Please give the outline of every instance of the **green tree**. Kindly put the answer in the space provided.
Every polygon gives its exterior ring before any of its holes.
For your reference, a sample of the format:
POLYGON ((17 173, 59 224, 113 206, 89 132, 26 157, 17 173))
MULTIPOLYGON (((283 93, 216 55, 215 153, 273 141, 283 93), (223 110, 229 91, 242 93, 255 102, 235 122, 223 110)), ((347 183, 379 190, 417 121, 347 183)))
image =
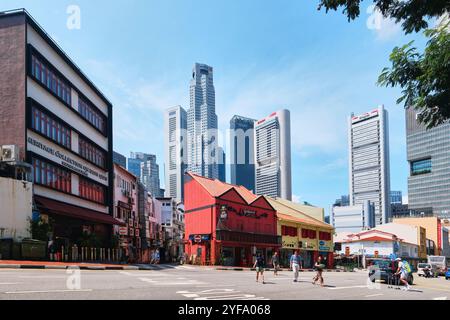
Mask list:
POLYGON ((29 223, 29 227, 28 230, 31 235, 32 239, 44 241, 48 241, 48 237, 52 230, 52 222, 50 219, 48 223, 41 218, 38 219, 40 220, 34 220, 30 218, 28 219, 29 223))
POLYGON ((401 86, 403 95, 397 101, 398 105, 403 102, 405 107, 413 106, 420 111, 418 115, 418 120, 426 125, 427 128, 431 128, 440 124, 450 119, 450 34, 445 27, 435 29, 429 29, 424 32, 429 39, 427 46, 423 55, 418 53, 416 48, 412 47, 413 41, 401 47, 395 47, 390 56, 390 60, 392 63, 392 68, 384 68, 378 80, 378 84, 386 86, 401 86))
MULTIPOLYGON (((450 0, 372 0, 375 6, 385 18, 391 18, 401 24, 405 33, 418 32, 423 29, 427 29, 424 33, 429 39, 424 53, 419 53, 416 48, 412 47, 413 41, 401 47, 395 47, 390 56, 392 68, 384 68, 378 80, 378 85, 389 86, 401 86, 403 95, 396 102, 403 103, 405 107, 412 106, 420 111, 418 119, 429 129, 450 119, 450 51, 449 24, 444 23, 434 29, 428 29, 430 18, 448 17, 450 10, 450 0)), ((326 12, 342 8, 349 21, 356 19, 360 14, 360 7, 362 0, 320 0, 318 10, 325 8, 326 12)))

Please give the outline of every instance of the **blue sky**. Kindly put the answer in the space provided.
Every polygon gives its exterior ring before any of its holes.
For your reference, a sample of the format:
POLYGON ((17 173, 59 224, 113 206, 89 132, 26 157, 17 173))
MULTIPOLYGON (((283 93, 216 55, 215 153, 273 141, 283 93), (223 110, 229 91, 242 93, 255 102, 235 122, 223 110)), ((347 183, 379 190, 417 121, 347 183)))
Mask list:
POLYGON ((350 24, 342 13, 317 11, 318 0, 307 1, 289 0, 278 1, 250 0, 190 0, 168 1, 129 0, 125 1, 1 0, 0 11, 24 6, 114 104, 114 149, 127 156, 132 151, 156 153, 161 169, 161 179, 163 184, 163 110, 170 106, 181 105, 187 109, 189 101, 189 83, 193 63, 200 62, 213 66, 216 95, 216 110, 221 131, 227 129, 229 121, 234 114, 258 118, 262 118, 281 108, 290 108, 292 121, 292 152, 293 192, 296 198, 329 209, 333 201, 348 190, 347 118, 351 112, 363 113, 383 103, 389 112, 390 138, 391 189, 407 193, 408 166, 406 160, 405 125, 403 108, 394 104, 401 90, 377 87, 375 83, 382 68, 389 65, 388 56, 394 46, 404 44, 413 39, 422 47, 424 40, 421 34, 404 36, 399 26, 390 21, 382 20, 379 29, 368 28, 374 16, 366 11, 371 2, 365 0, 360 18, 350 24), (81 28, 70 30, 66 27, 68 5, 78 5, 81 11, 81 28))

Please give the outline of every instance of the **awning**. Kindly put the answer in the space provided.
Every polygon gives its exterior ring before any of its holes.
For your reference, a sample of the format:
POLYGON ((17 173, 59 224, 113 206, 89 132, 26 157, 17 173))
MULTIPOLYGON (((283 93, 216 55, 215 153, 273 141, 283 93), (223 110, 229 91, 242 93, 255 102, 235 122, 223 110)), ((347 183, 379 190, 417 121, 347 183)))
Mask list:
POLYGON ((107 214, 99 212, 89 209, 79 207, 64 203, 39 196, 34 197, 36 203, 40 209, 52 214, 62 215, 83 220, 105 224, 127 226, 124 222, 118 220, 107 214))

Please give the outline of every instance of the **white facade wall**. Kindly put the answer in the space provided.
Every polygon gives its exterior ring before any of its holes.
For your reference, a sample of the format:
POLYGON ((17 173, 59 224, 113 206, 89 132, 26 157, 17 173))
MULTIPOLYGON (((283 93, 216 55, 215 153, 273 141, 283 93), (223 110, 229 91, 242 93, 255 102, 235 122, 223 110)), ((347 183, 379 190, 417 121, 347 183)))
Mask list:
POLYGON ((405 242, 407 242, 411 244, 420 245, 419 240, 420 242, 419 237, 420 233, 417 226, 406 225, 394 223, 388 223, 386 224, 377 226, 375 229, 378 230, 391 233, 394 234, 405 242))
POLYGON ((376 109, 359 116, 350 116, 348 122, 349 164, 349 185, 350 205, 360 204, 367 200, 374 202, 375 210, 376 225, 384 224, 388 222, 390 217, 390 180, 388 122, 388 112, 381 106, 376 109))
POLYGON ((32 183, 13 179, 0 177, 0 203, 2 208, 0 215, 0 238, 9 238, 11 237, 17 240, 30 237, 29 230, 28 232, 29 224, 28 219, 32 217, 32 183))
POLYGON ((260 120, 255 123, 255 135, 254 139, 255 143, 255 184, 256 194, 284 198, 282 199, 292 200, 291 152, 291 141, 290 114, 289 110, 284 109, 276 112, 265 118, 260 120))

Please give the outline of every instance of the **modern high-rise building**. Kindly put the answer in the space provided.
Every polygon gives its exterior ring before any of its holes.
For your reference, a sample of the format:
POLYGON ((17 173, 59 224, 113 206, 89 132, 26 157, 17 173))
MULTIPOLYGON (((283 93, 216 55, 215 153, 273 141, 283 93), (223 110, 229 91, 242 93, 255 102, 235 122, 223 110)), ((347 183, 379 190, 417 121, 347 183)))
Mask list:
POLYGON ((290 114, 289 110, 284 109, 273 113, 269 116, 256 122, 255 127, 255 144, 256 148, 255 157, 255 190, 257 195, 267 195, 273 197, 278 197, 292 201, 291 162, 291 144, 290 121, 290 114))
POLYGON ((231 184, 237 185, 241 185, 254 192, 255 190, 255 176, 254 153, 255 146, 254 141, 254 128, 256 120, 236 115, 230 120, 230 172, 231 184))
POLYGON ((402 192, 400 191, 390 191, 390 203, 393 204, 402 204, 402 192))
POLYGON ((431 214, 444 218, 450 218, 450 121, 428 130, 417 121, 417 117, 418 111, 413 108, 407 108, 406 113, 407 159, 410 166, 410 175, 408 179, 408 200, 409 208, 418 212, 426 214, 431 214))
POLYGON ((221 181, 226 183, 226 154, 223 149, 222 147, 218 147, 217 149, 219 153, 219 160, 220 160, 218 164, 218 179, 221 181))
POLYGON ((150 154, 148 158, 140 164, 140 178, 142 183, 146 188, 154 197, 158 197, 162 196, 161 193, 159 174, 159 166, 156 161, 156 156, 150 154))
POLYGON ((123 155, 117 152, 113 151, 113 163, 115 163, 121 166, 126 169, 126 157, 123 155))
POLYGON ((45 221, 53 220, 51 233, 55 239, 63 239, 72 244, 77 242, 85 231, 95 234, 103 246, 110 237, 113 225, 125 225, 113 218, 113 163, 112 104, 37 22, 23 9, 0 13, 0 143, 3 147, 3 161, 10 161, 32 169, 33 184, 34 212, 45 221), (9 154, 6 159, 5 145, 8 145, 9 154))
POLYGON ((215 90, 213 82, 213 68, 204 64, 196 63, 193 68, 190 86, 190 107, 188 111, 187 129, 188 133, 187 152, 188 161, 187 165, 189 171, 202 176, 210 178, 219 178, 219 172, 218 165, 220 162, 218 148, 218 119, 215 110, 215 90))
POLYGON ((347 195, 342 195, 341 198, 337 199, 333 205, 334 206, 340 207, 349 206, 350 204, 349 196, 347 195))
POLYGON ((349 186, 350 204, 351 206, 363 204, 366 199, 374 204, 375 210, 375 221, 376 225, 387 223, 390 218, 390 182, 389 149, 389 139, 388 112, 382 106, 371 111, 358 116, 352 114, 349 118, 348 132, 349 154, 349 186))
POLYGON ((375 218, 374 205, 370 201, 366 200, 361 204, 350 206, 333 206, 331 210, 330 222, 335 228, 335 233, 346 232, 355 232, 355 233, 375 227, 375 218))
POLYGON ((165 196, 173 198, 180 202, 182 202, 184 198, 184 173, 186 169, 187 136, 186 132, 187 128, 187 113, 181 106, 178 106, 167 109, 165 112, 164 121, 165 145, 165 196))
POLYGON ((141 163, 150 159, 151 155, 149 154, 144 153, 140 152, 131 152, 130 154, 130 158, 128 158, 128 165, 127 170, 133 174, 140 179, 141 171, 141 163))

